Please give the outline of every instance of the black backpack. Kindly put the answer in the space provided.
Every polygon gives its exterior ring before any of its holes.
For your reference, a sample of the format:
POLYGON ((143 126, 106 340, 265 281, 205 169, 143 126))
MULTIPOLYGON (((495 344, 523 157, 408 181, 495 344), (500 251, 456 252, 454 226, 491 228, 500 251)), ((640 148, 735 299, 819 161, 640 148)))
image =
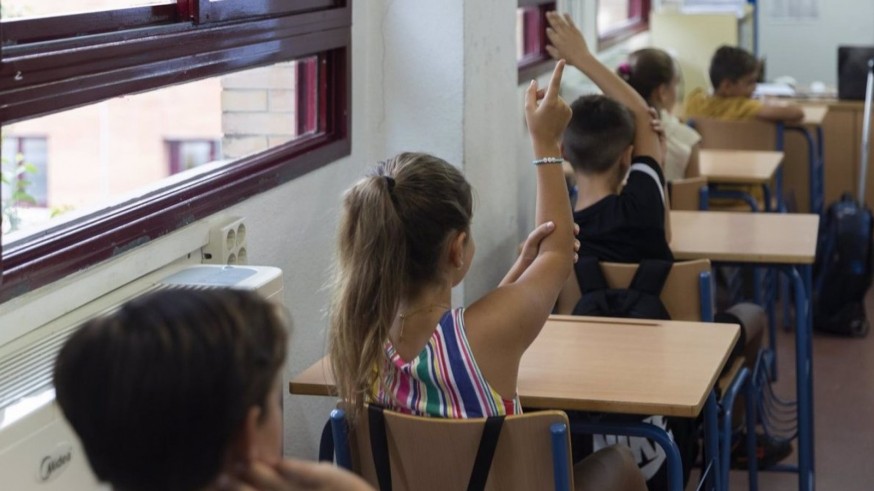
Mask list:
POLYGON ((872 215, 870 211, 846 193, 839 201, 829 206, 821 223, 814 275, 814 297, 813 301, 814 327, 820 330, 838 334, 861 337, 868 333, 869 326, 864 307, 864 296, 872 281, 872 215))
POLYGON ((575 267, 577 279, 582 296, 573 309, 573 315, 670 320, 670 316, 660 298, 660 294, 672 266, 672 262, 659 260, 642 260, 628 289, 610 289, 602 273, 598 259, 594 257, 584 257, 579 259, 575 267))
MULTIPOLYGON (((670 316, 660 298, 661 291, 673 265, 671 261, 645 260, 641 262, 628 289, 610 289, 603 274, 598 259, 594 257, 582 257, 575 266, 576 277, 582 294, 573 311, 573 315, 670 320, 670 316)), ((641 470, 647 478, 647 484, 650 491, 667 489, 667 471, 663 457, 656 457, 662 451, 655 442, 644 438, 613 437, 601 435, 585 436, 571 435, 575 461, 593 452, 595 439, 601 445, 620 443, 630 447, 641 470), (659 464, 655 459, 663 461, 659 467, 652 467, 659 464)), ((567 414, 573 420, 613 422, 643 421, 663 427, 672 435, 679 448, 683 465, 684 483, 688 482, 690 470, 698 454, 698 423, 693 419, 655 416, 646 417, 627 415, 576 412, 571 411, 567 414)))

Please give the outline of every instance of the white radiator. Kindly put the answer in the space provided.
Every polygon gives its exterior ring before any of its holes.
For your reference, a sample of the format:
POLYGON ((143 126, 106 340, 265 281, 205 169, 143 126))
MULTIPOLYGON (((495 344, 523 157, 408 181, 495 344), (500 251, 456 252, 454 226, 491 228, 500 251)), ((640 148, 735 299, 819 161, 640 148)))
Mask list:
POLYGON ((68 313, 0 347, 0 489, 7 491, 89 491, 110 489, 99 485, 91 472, 85 455, 72 429, 68 426, 55 402, 52 375, 54 361, 63 343, 83 322, 95 316, 112 311, 129 299, 155 290, 172 288, 191 289, 231 288, 257 291, 267 298, 282 303, 283 282, 281 270, 273 267, 204 265, 188 266, 177 265, 168 267, 139 279, 68 313))

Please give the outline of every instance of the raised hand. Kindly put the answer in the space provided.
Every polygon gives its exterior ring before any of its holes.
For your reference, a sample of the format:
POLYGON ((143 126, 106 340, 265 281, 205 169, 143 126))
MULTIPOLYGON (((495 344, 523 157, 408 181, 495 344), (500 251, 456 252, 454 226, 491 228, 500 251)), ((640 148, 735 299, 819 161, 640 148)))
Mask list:
POLYGON ((546 14, 547 21, 551 25, 546 30, 550 43, 546 48, 548 52, 553 58, 558 59, 565 58, 571 65, 579 67, 581 58, 591 54, 584 37, 581 32, 573 22, 569 14, 560 15, 556 12, 552 11, 546 14))
POLYGON ((551 156, 558 157, 556 150, 560 145, 562 135, 572 115, 570 107, 559 95, 561 78, 565 64, 564 60, 559 60, 555 68, 546 91, 542 93, 542 100, 538 103, 539 96, 537 82, 533 79, 526 92, 525 105, 525 115, 535 154, 541 156, 551 156))

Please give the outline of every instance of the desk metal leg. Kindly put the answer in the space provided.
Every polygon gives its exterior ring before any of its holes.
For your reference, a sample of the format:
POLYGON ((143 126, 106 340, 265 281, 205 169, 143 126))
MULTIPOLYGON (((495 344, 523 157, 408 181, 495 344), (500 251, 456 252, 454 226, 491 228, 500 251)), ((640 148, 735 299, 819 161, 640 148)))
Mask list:
POLYGON ((756 400, 758 396, 756 382, 753 375, 746 385, 745 396, 745 401, 746 411, 745 415, 746 421, 746 447, 748 458, 748 475, 749 491, 758 491, 758 464, 756 444, 757 405, 756 400))
POLYGON ((812 371, 812 344, 810 328, 810 316, 811 312, 808 297, 808 288, 810 276, 810 266, 805 265, 798 268, 784 265, 780 268, 791 280, 793 285, 796 303, 796 380, 798 423, 798 457, 799 491, 812 491, 814 487, 814 473, 813 450, 814 441, 813 428, 813 403, 812 392, 813 388, 812 371))
MULTIPOLYGON (((732 418, 735 400, 741 390, 752 383, 749 379, 750 373, 748 369, 744 367, 738 373, 726 391, 721 400, 722 412, 722 427, 719 434, 720 440, 720 476, 721 478, 720 489, 726 491, 729 489, 729 478, 730 464, 731 444, 733 431, 732 424, 732 418)), ((753 451, 749 460, 755 460, 755 449, 753 451)), ((708 450, 708 455, 713 455, 712 451, 708 450)), ((709 425, 706 432, 710 433, 709 425)), ((751 415, 745 415, 749 419, 751 415)), ((753 423, 753 432, 755 427, 753 423)))
MULTIPOLYGON (((712 390, 708 396, 704 410, 705 434, 704 435, 706 454, 710 462, 704 462, 702 468, 706 470, 710 465, 710 470, 707 477, 707 481, 711 489, 723 491, 728 491, 728 478, 727 473, 723 479, 722 472, 727 471, 728 467, 721 467, 722 461, 720 457, 718 419, 718 408, 715 390, 712 390), (724 487, 721 485, 724 481, 724 487)), ((730 448, 730 443, 726 448, 730 448)))

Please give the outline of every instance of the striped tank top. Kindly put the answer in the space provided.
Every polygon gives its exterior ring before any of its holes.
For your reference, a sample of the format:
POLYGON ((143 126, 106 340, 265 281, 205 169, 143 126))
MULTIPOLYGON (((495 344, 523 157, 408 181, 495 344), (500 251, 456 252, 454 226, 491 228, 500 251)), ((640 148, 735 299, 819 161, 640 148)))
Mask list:
POLYGON ((409 362, 403 360, 390 341, 386 341, 382 360, 383 376, 374 386, 372 396, 375 403, 395 411, 411 414, 451 418, 474 418, 491 416, 521 414, 521 407, 517 396, 510 400, 504 399, 489 385, 482 375, 469 346, 464 325, 463 307, 445 312, 430 339, 418 356, 409 362))

